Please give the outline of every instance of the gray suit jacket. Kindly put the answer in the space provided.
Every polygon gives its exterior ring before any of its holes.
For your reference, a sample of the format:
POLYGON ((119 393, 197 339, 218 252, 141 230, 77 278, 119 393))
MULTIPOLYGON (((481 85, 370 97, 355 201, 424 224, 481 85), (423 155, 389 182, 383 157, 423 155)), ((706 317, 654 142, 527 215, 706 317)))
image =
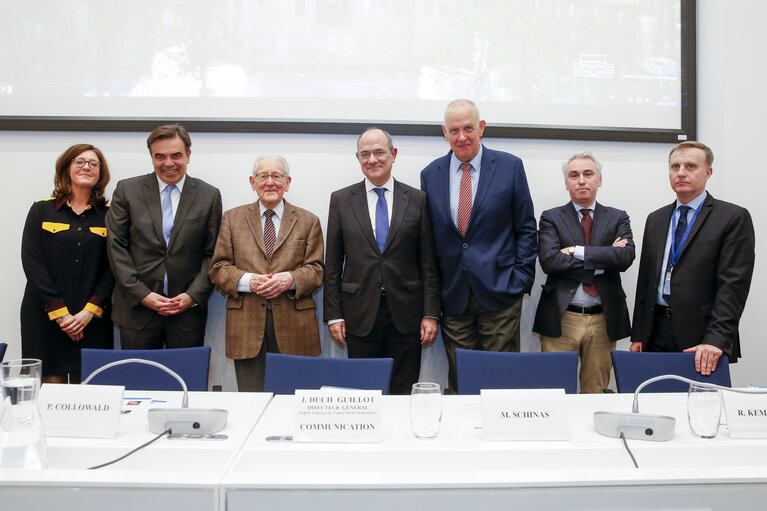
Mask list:
POLYGON ((604 312, 608 337, 614 342, 631 334, 629 315, 626 303, 626 296, 621 284, 620 273, 629 268, 635 257, 635 248, 628 215, 623 211, 596 203, 592 231, 591 244, 585 248, 583 261, 562 253, 561 248, 578 245, 583 246, 585 242, 578 215, 572 203, 568 202, 563 206, 544 211, 541 216, 538 238, 539 262, 547 275, 536 313, 533 331, 549 337, 561 337, 561 318, 580 283, 593 284, 597 289, 604 312), (613 247, 612 244, 617 237, 628 239, 627 247, 613 247), (597 268, 605 272, 595 276, 597 268))
POLYGON ((213 253, 222 215, 222 203, 219 190, 203 181, 187 175, 177 210, 168 248, 162 234, 161 200, 155 173, 118 181, 106 219, 108 234, 108 253, 111 266, 116 280, 112 318, 116 325, 134 329, 144 328, 156 313, 140 304, 141 300, 151 292, 162 294, 164 275, 168 273, 168 295, 172 297, 185 291, 199 305, 184 312, 203 315, 203 328, 208 299, 213 287, 207 275, 213 253))
POLYGON ((431 222, 425 193, 395 180, 390 227, 383 253, 379 249, 374 236, 369 215, 364 181, 337 191, 331 195, 329 211, 325 268, 324 313, 325 320, 345 319, 347 334, 359 337, 369 334, 375 321, 381 295, 381 286, 385 289, 387 302, 394 325, 401 334, 413 334, 419 331, 423 316, 440 317, 439 281, 431 222))

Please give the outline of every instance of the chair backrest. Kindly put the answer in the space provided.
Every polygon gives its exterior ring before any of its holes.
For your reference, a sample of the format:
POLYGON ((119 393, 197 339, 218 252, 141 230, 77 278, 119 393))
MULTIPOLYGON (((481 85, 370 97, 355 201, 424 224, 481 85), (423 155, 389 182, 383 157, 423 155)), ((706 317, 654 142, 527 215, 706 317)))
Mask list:
POLYGON ((567 393, 577 393, 577 373, 578 357, 577 352, 536 353, 496 352, 456 349, 456 362, 458 394, 479 394, 481 389, 523 389, 564 388, 567 393))
MULTIPOLYGON (((85 348, 81 350, 82 378, 83 380, 97 369, 108 363, 129 358, 145 359, 163 364, 178 374, 185 382, 189 391, 207 391, 211 349, 206 346, 202 347, 167 349, 145 350, 124 350, 90 349, 85 348)), ((124 385, 127 390, 181 390, 178 381, 170 375, 158 368, 143 364, 130 363, 112 367, 94 377, 89 383, 107 385, 124 385)))
MULTIPOLYGON (((697 381, 713 383, 730 387, 731 383, 728 360, 726 356, 719 359, 716 371, 709 376, 703 376, 695 370, 694 361, 695 353, 672 353, 638 352, 620 351, 616 350, 611 353, 618 392, 625 393, 633 393, 641 383, 653 377, 666 374, 673 374, 697 381)), ((689 385, 683 382, 674 380, 664 380, 648 385, 642 392, 688 392, 689 385)))
POLYGON ((266 358, 264 390, 276 394, 294 394, 296 389, 318 389, 324 386, 329 386, 371 390, 381 390, 383 394, 388 394, 393 362, 392 358, 357 358, 353 359, 343 358, 314 357, 267 353, 266 358))
POLYGON ((7 343, 0 343, 0 360, 1 362, 4 358, 5 353, 7 349, 7 343))

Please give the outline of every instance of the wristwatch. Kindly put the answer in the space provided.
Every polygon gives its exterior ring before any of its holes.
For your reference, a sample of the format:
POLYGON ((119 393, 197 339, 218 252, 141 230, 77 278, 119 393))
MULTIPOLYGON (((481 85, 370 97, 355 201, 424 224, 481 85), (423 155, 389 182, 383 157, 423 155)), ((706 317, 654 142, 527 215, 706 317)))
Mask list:
POLYGON ((568 249, 568 253, 570 256, 574 256, 575 251, 575 247, 573 246, 568 249))

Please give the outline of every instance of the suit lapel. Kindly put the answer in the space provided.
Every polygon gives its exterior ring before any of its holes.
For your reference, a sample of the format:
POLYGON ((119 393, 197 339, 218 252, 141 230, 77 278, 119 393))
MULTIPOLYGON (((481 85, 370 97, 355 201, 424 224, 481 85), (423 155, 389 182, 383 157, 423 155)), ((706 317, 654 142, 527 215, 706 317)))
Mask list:
POLYGON ((579 222, 578 215, 572 203, 569 202, 560 208, 560 214, 563 223, 567 228, 570 234, 576 245, 584 245, 585 241, 581 227, 579 222))
POLYGON ((295 207, 290 204, 286 201, 284 201, 283 217, 280 221, 280 227, 275 244, 273 253, 276 253, 279 248, 284 242, 295 226, 298 218, 295 212, 295 207))
POLYGON ((478 213, 481 209, 481 205, 490 187, 496 171, 496 165, 495 158, 492 154, 486 147, 482 146, 483 153, 481 163, 479 181, 476 195, 472 204, 472 208, 467 231, 467 236, 478 213))
POLYGON ((195 180, 187 175, 174 219, 174 226, 171 234, 170 245, 172 245, 178 234, 191 207, 194 203, 197 193, 197 185, 195 180))
POLYGON ((605 240, 604 238, 608 224, 607 211, 602 205, 597 202, 595 205, 595 210, 593 216, 593 221, 591 237, 591 245, 612 245, 613 240, 605 240))
POLYGON ((456 233, 458 233, 457 227, 452 220, 450 201, 450 182, 451 178, 450 173, 450 161, 452 152, 449 152, 447 156, 443 157, 438 166, 438 176, 436 180, 437 194, 441 203, 441 208, 438 209, 439 212, 447 217, 445 221, 452 226, 456 233))
POLYGON ((659 275, 662 267, 664 272, 666 263, 664 259, 665 247, 672 215, 676 206, 675 202, 663 208, 657 218, 657 225, 649 226, 648 233, 654 233, 652 240, 643 240, 644 243, 653 242, 657 242, 656 246, 652 247, 654 251, 653 261, 657 264, 652 274, 659 275))
POLYGON ((387 249, 402 223, 410 198, 410 197, 406 190, 395 180, 394 181, 392 212, 392 217, 384 249, 384 251, 387 249))
POLYGON ((378 246, 373 233, 371 222, 369 214, 366 193, 365 182, 363 181, 349 191, 351 195, 350 200, 352 210, 359 225, 361 230, 373 249, 377 252, 379 252, 378 246))
POLYGON ((687 248, 692 242, 713 209, 713 198, 709 192, 707 195, 702 205, 699 213, 692 226, 688 236, 681 250, 679 259, 678 260, 682 258, 687 248))
POLYGON ((157 237, 162 245, 166 247, 162 229, 162 214, 159 189, 156 174, 153 173, 146 176, 144 183, 144 192, 145 200, 157 237))
POLYGON ((260 217, 261 215, 258 201, 249 206, 248 210, 249 212, 246 218, 252 234, 260 250, 265 254, 265 248, 263 238, 263 231, 260 217))

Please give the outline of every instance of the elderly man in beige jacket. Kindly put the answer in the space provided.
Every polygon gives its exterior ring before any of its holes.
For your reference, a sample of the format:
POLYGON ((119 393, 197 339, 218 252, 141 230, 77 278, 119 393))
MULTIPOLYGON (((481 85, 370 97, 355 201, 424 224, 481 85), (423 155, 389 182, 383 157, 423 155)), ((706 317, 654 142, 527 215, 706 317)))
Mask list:
POLYGON ((233 359, 239 391, 263 391, 266 352, 314 356, 321 352, 318 324, 315 313, 316 305, 312 295, 319 289, 323 281, 323 238, 319 217, 282 199, 291 182, 288 163, 282 156, 266 155, 256 161, 250 183, 259 198, 256 202, 235 208, 224 213, 210 269, 210 279, 226 297, 226 356, 233 359))

